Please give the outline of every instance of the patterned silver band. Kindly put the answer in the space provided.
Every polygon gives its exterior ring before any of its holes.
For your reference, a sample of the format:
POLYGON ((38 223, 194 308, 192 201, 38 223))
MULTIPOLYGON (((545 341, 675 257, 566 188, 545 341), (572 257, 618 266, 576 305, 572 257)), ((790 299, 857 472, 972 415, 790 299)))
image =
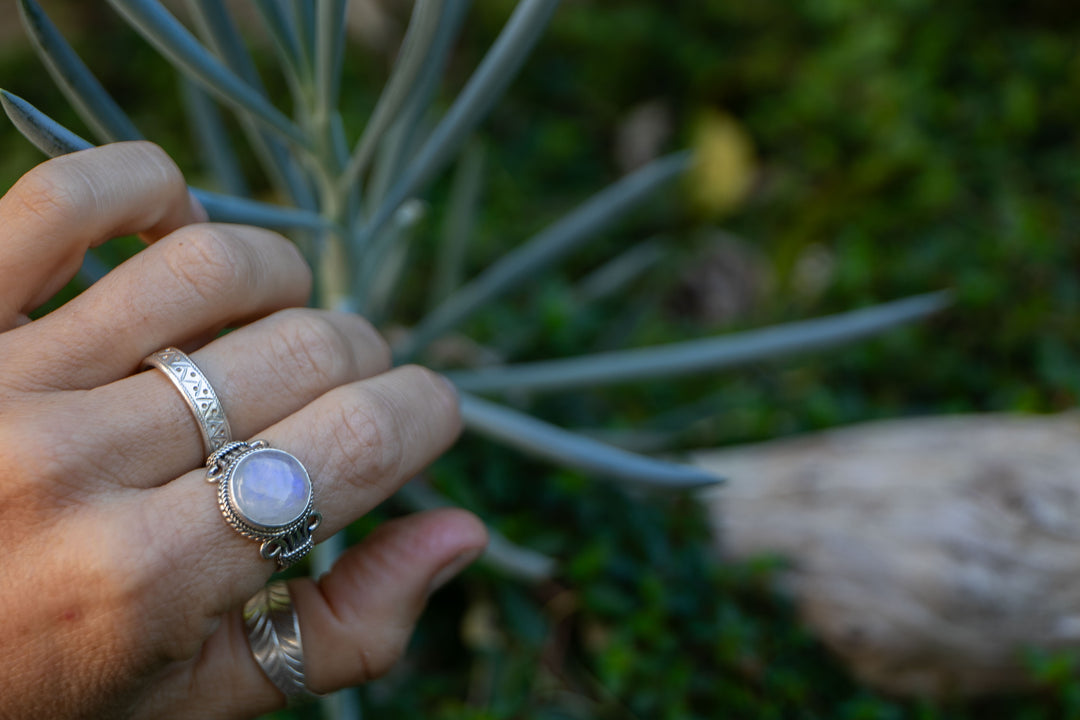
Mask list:
POLYGON ((201 432, 206 455, 210 455, 232 440, 229 424, 220 402, 208 379, 189 357, 180 350, 171 347, 156 352, 146 358, 142 363, 147 367, 154 367, 162 371, 181 393, 192 412, 201 432))
POLYGON ((322 697, 306 688, 302 642, 298 620, 286 582, 278 580, 270 582, 244 604, 243 617, 253 657, 270 680, 287 698, 290 705, 322 697))

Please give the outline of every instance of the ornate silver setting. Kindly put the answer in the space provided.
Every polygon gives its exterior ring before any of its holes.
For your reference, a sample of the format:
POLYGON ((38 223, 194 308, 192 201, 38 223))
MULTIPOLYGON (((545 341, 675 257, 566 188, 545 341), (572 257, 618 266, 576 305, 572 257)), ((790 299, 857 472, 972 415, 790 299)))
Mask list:
POLYGON ((314 510, 311 482, 302 464, 294 456, 279 449, 272 449, 265 440, 254 440, 250 442, 229 442, 211 454, 206 461, 207 481, 218 484, 218 505, 224 519, 232 528, 245 537, 261 542, 260 553, 263 558, 276 561, 278 570, 284 570, 302 559, 313 547, 312 533, 321 523, 321 514, 314 510), (271 451, 291 458, 303 472, 307 495, 303 511, 281 524, 265 524, 253 519, 238 500, 234 480, 237 468, 243 459, 256 453, 271 451))
POLYGON ((162 371, 179 391, 191 410, 198 425, 203 441, 206 455, 211 454, 232 440, 229 423, 216 393, 207 378, 188 356, 177 348, 169 347, 152 354, 142 361, 145 367, 154 367, 162 371))
POLYGON ((302 643, 297 615, 286 583, 280 580, 271 582, 259 591, 243 606, 243 617, 253 657, 272 683, 286 696, 290 705, 320 697, 306 688, 302 643))

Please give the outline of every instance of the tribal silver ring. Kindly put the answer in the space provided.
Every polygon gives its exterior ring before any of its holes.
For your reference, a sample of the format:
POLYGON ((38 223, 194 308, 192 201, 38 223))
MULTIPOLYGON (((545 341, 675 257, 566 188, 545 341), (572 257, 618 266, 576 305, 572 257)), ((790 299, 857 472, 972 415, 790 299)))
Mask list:
POLYGON ((187 355, 178 349, 170 347, 156 352, 144 359, 143 366, 154 367, 162 371, 179 391, 190 408, 199 427, 207 455, 211 454, 232 440, 231 432, 228 421, 217 395, 205 375, 187 355))
POLYGON ((213 452, 206 461, 207 481, 218 484, 218 504, 225 521, 241 535, 261 542, 260 553, 263 558, 274 560, 279 571, 301 560, 313 547, 312 533, 321 522, 321 516, 313 507, 313 493, 309 475, 300 461, 288 452, 270 447, 264 439, 247 442, 230 442, 213 452))
POLYGON ((269 583, 244 604, 243 617, 253 657, 271 682, 286 696, 290 705, 322 697, 306 688, 302 642, 297 615, 286 583, 280 580, 269 583))

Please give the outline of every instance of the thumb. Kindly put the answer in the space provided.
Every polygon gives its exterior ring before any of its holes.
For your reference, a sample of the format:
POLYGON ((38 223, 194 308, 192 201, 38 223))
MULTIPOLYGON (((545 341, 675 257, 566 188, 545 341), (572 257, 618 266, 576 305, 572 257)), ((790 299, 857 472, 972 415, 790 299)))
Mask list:
POLYGON ((290 587, 300 614, 301 633, 310 633, 319 646, 312 646, 312 656, 307 660, 309 686, 317 692, 358 684, 384 674, 401 657, 428 596, 475 560, 487 544, 486 529, 475 516, 460 510, 438 510, 399 519, 381 526, 364 543, 346 553, 318 583, 302 581, 290 587), (327 638, 327 650, 321 650, 322 638, 327 638))
MULTIPOLYGON (((323 693, 362 683, 386 673, 401 656, 429 595, 479 556, 488 541, 485 527, 474 515, 459 509, 440 509, 400 518, 382 525, 362 543, 347 550, 328 573, 317 580, 302 578, 289 581, 289 591, 299 622, 307 687, 314 692, 323 693)), ((254 661, 239 610, 229 614, 207 641, 197 661, 173 678, 170 689, 160 687, 140 716, 152 717, 165 706, 185 717, 250 717, 285 706, 285 699, 254 661)))

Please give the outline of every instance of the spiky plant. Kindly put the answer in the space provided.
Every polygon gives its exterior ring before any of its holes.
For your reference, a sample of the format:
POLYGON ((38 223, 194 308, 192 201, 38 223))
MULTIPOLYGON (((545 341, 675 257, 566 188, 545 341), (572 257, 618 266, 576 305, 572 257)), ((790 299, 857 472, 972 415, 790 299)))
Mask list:
MULTIPOLYGON (((258 225, 289 233, 305 253, 316 274, 316 303, 322 307, 359 312, 385 327, 393 321, 390 299, 404 278, 417 282, 420 270, 406 264, 404 249, 417 229, 417 206, 426 189, 451 163, 513 79, 554 13, 559 0, 520 0, 499 35, 450 106, 438 111, 433 103, 452 44, 466 16, 468 0, 417 0, 397 59, 365 126, 356 134, 343 127, 338 107, 344 48, 346 0, 251 0, 271 38, 294 109, 287 115, 272 102, 225 4, 216 0, 188 0, 194 33, 155 0, 108 0, 114 9, 180 72, 190 118, 223 193, 192 189, 213 220, 258 225), (248 198, 244 175, 218 109, 231 110, 283 204, 269 204, 248 198)), ((518 409, 477 396, 583 388, 725 368, 852 341, 928 315, 948 302, 942 294, 927 294, 835 316, 668 345, 533 362, 458 369, 450 374, 462 392, 462 414, 469 430, 533 456, 622 483, 671 491, 700 487, 720 480, 695 468, 631 452, 558 427, 518 409)), ((660 158, 608 186, 535 235, 518 242, 476 276, 461 283, 461 258, 475 211, 477 164, 467 156, 451 196, 455 198, 431 278, 439 300, 394 346, 397 362, 432 362, 431 343, 458 330, 474 314, 574 252, 693 166, 691 154, 680 152, 660 158)), ((141 133, 70 47, 35 0, 19 0, 23 22, 50 74, 99 143, 143 139, 141 133)), ((0 91, 4 111, 23 134, 50 157, 92 146, 12 93, 0 91)), ((556 572, 553 560, 494 535, 488 561, 513 576, 535 581, 556 572)), ((413 485, 403 491, 404 500, 419 508, 446 502, 429 487, 413 485)), ((91 255, 81 273, 89 283, 108 270, 91 255)), ((336 550, 329 546, 315 562, 326 563, 336 550)))

